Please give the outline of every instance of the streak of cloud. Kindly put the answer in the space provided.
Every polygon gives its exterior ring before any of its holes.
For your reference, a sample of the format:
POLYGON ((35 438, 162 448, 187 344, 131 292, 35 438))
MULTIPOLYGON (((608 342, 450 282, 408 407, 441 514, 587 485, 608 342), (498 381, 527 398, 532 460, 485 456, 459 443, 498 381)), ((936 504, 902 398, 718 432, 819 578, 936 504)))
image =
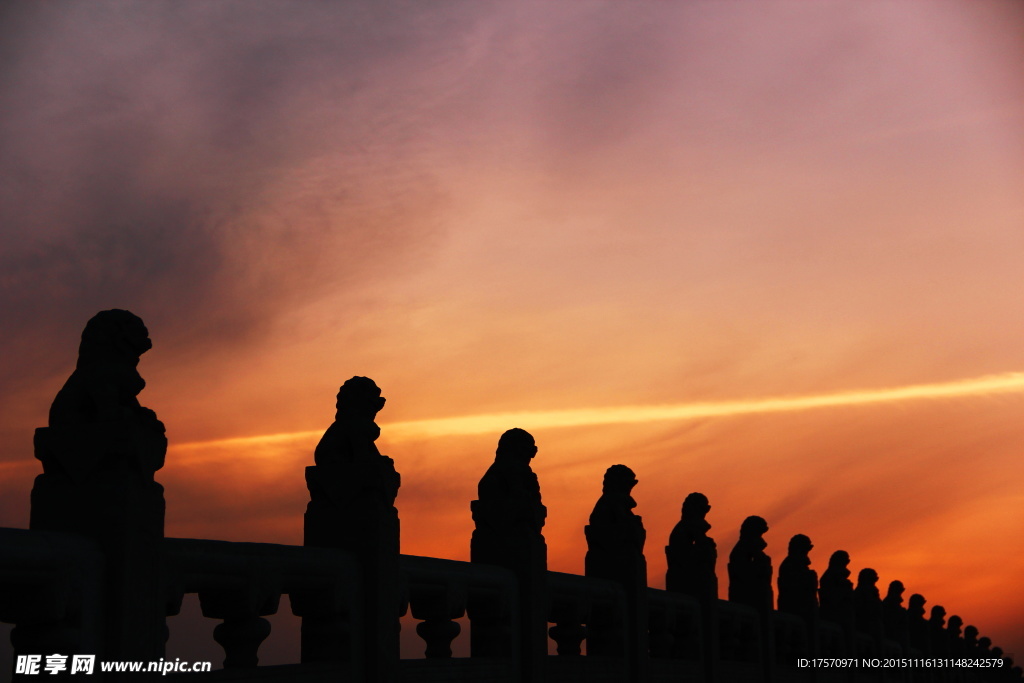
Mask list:
MULTIPOLYGON (((564 410, 499 413, 385 423, 389 440, 398 441, 446 436, 498 433, 515 425, 528 429, 540 429, 685 420, 802 411, 818 409, 924 400, 949 399, 1024 393, 1024 372, 1010 372, 1000 374, 942 382, 879 389, 857 390, 815 395, 651 406, 627 406, 564 410)), ((212 446, 237 446, 256 444, 310 441, 321 435, 322 431, 302 431, 298 432, 242 437, 180 444, 173 448, 185 451, 212 446)))
POLYGON ((1012 393, 1024 393, 1024 373, 1014 372, 942 383, 924 384, 884 389, 852 391, 797 397, 780 397, 745 400, 657 406, 632 406, 536 412, 519 412, 413 421, 389 425, 392 438, 401 438, 482 433, 500 430, 514 423, 528 429, 536 429, 604 424, 620 424, 798 411, 821 408, 888 403, 912 400, 966 397, 1012 393))

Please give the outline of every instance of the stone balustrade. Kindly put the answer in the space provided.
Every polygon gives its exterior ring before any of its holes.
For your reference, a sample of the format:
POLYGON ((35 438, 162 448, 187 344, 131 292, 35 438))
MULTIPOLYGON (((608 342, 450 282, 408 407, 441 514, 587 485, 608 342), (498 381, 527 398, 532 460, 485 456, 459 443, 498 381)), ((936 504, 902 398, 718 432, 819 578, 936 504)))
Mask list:
POLYGON ((17 625, 11 633, 12 642, 17 650, 39 652, 92 652, 98 648, 102 610, 100 586, 102 575, 102 557, 94 541, 73 534, 0 528, 0 621, 17 625))
MULTIPOLYGON (((164 490, 153 477, 163 464, 166 441, 163 424, 134 398, 145 385, 135 368, 150 344, 143 322, 126 311, 104 311, 88 323, 77 367, 53 403, 48 427, 37 430, 34 446, 44 469, 33 488, 30 530, 0 529, 0 621, 16 624, 11 637, 16 654, 93 653, 104 660, 153 660, 164 656, 168 616, 179 614, 184 594, 197 594, 203 616, 219 621, 211 636, 224 648, 223 671, 201 674, 171 674, 167 680, 328 682, 619 683, 750 683, 892 681, 922 683, 1021 680, 1020 669, 974 627, 936 605, 926 622, 922 595, 902 605, 902 584, 894 581, 883 605, 872 569, 863 569, 855 592, 849 577, 849 554, 836 550, 820 582, 809 564, 810 538, 796 535, 779 575, 779 604, 788 611, 775 611, 772 562, 765 552, 768 520, 748 516, 729 561, 729 601, 718 600, 717 551, 706 516, 711 508, 704 494, 691 493, 666 549, 669 568, 666 591, 649 587, 645 554, 646 531, 631 493, 639 480, 627 465, 610 466, 586 528, 585 576, 549 571, 543 529, 548 513, 530 463, 539 451, 532 435, 518 428, 506 432, 468 510, 474 522, 469 562, 400 554, 400 523, 395 500, 402 482, 394 460, 377 451, 375 415, 386 405, 379 388, 367 377, 353 377, 338 390, 336 415, 305 471, 311 499, 304 518, 304 546, 164 538, 164 490), (992 669, 809 669, 796 663, 809 658, 985 658, 1003 665, 992 669), (260 667, 259 651, 284 594, 302 623, 299 664, 260 667), (409 613, 424 647, 416 652, 400 652, 400 618, 409 613), (470 657, 454 657, 452 644, 468 624, 470 657)), ((120 680, 96 670, 89 681, 120 680)))

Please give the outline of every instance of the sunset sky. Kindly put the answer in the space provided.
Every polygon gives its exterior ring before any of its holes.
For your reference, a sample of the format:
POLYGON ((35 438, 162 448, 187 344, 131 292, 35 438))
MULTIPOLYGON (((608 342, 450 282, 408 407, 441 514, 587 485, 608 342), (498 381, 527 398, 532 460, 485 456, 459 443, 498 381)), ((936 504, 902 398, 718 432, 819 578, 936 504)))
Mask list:
POLYGON ((626 463, 640 479, 634 494, 646 527, 650 584, 664 586, 664 546, 688 492, 707 494, 725 596, 725 561, 745 516, 762 515, 776 569, 793 534, 809 534, 819 574, 837 548, 850 552, 853 572, 873 566, 883 587, 896 578, 1024 660, 1024 4, 1008 1, 745 1, 347 2, 224 0, 220 2, 7 2, 0 21, 0 526, 27 527, 33 476, 32 435, 73 366, 82 326, 99 309, 127 308, 146 320, 154 345, 139 366, 149 385, 139 398, 165 421, 171 445, 158 479, 166 488, 168 536, 301 544, 305 465, 333 414, 337 386, 352 375, 372 376, 387 398, 379 444, 401 473, 402 552, 468 560, 471 501, 503 430, 521 426, 536 437, 551 569, 583 572, 584 528, 608 465, 626 463))

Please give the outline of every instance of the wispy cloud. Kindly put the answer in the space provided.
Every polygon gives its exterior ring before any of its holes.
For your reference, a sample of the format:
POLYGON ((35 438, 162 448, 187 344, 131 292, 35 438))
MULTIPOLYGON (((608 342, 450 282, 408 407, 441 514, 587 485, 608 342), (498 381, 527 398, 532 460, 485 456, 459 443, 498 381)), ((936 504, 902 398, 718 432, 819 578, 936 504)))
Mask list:
MULTIPOLYGON (((499 432, 514 426, 533 429, 576 427, 603 424, 627 424, 802 411, 827 408, 941 399, 949 399, 1024 393, 1024 372, 1010 372, 945 382, 787 397, 772 397, 725 401, 686 403, 651 406, 625 406, 559 410, 508 412, 407 421, 383 424, 389 440, 398 441, 432 437, 481 434, 491 432, 499 432)), ((179 444, 176 449, 189 450, 213 446, 229 446, 310 440, 319 436, 322 431, 302 431, 179 444)))
POLYGON ((0 360, 0 392, 57 371, 61 357, 40 340, 74 339, 89 316, 108 307, 128 308, 143 317, 163 348, 194 354, 237 353, 240 342, 255 344, 276 319, 315 297, 349 291, 379 268, 401 272, 437 233, 438 184, 410 141, 430 117, 414 106, 431 72, 411 68, 460 49, 419 23, 438 19, 428 11, 399 12, 370 6, 339 8, 312 2, 256 9, 243 2, 204 7, 155 2, 90 4, 58 11, 32 4, 7 13, 0 35, 4 48, 0 63, 0 172, 6 179, 0 191, 0 312, 10 324, 0 344, 3 359, 33 357, 33 362, 0 360), (94 39, 117 34, 118 40, 98 50, 94 39))

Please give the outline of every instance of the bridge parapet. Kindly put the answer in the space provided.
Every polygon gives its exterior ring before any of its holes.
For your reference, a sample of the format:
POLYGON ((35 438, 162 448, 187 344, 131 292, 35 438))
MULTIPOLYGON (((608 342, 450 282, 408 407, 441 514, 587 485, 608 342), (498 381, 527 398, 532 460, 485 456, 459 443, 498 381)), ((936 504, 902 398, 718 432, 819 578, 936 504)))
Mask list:
MULTIPOLYGON (((305 475, 311 498, 304 519, 304 546, 164 537, 164 496, 154 476, 163 464, 166 440, 162 423, 135 398, 145 385, 135 367, 150 344, 143 322, 126 311, 104 311, 89 322, 83 335, 78 366, 54 401, 48 426, 35 432, 36 455, 44 467, 32 493, 31 530, 0 529, 0 621, 17 624, 11 635, 16 653, 94 653, 103 660, 153 661, 164 654, 167 616, 179 613, 184 594, 196 594, 204 616, 221 621, 212 632, 225 653, 223 672, 179 680, 361 681, 367 683, 462 681, 505 683, 650 683, 657 681, 728 683, 1021 680, 1019 669, 972 626, 936 605, 926 621, 923 596, 914 594, 903 608, 901 582, 893 582, 883 602, 874 570, 862 569, 856 593, 849 578, 849 554, 837 550, 819 583, 809 564, 810 538, 798 535, 780 572, 779 611, 774 611, 771 558, 765 554, 767 519, 749 516, 729 560, 731 601, 718 600, 717 547, 708 535, 710 503, 702 493, 688 496, 668 546, 667 591, 650 588, 644 551, 646 532, 631 492, 638 481, 625 464, 608 467, 602 492, 586 527, 585 577, 549 571, 543 528, 548 515, 531 462, 538 450, 532 435, 518 428, 505 432, 470 508, 475 525, 468 562, 400 554, 400 525, 395 500, 402 480, 392 459, 377 451, 375 417, 386 401, 370 378, 352 377, 338 391, 336 417, 318 445, 305 475), (847 659, 988 657, 1005 665, 1001 669, 892 671, 800 668, 797 661, 814 658, 847 659), (283 667, 259 667, 259 650, 284 594, 301 622, 301 664, 283 667), (409 610, 424 644, 423 659, 402 659, 399 644, 400 618, 409 610), (466 622, 470 628, 470 657, 454 657, 452 645, 466 622), (548 655, 550 637, 558 654, 548 655)), ((113 680, 98 670, 92 681, 113 680)))

